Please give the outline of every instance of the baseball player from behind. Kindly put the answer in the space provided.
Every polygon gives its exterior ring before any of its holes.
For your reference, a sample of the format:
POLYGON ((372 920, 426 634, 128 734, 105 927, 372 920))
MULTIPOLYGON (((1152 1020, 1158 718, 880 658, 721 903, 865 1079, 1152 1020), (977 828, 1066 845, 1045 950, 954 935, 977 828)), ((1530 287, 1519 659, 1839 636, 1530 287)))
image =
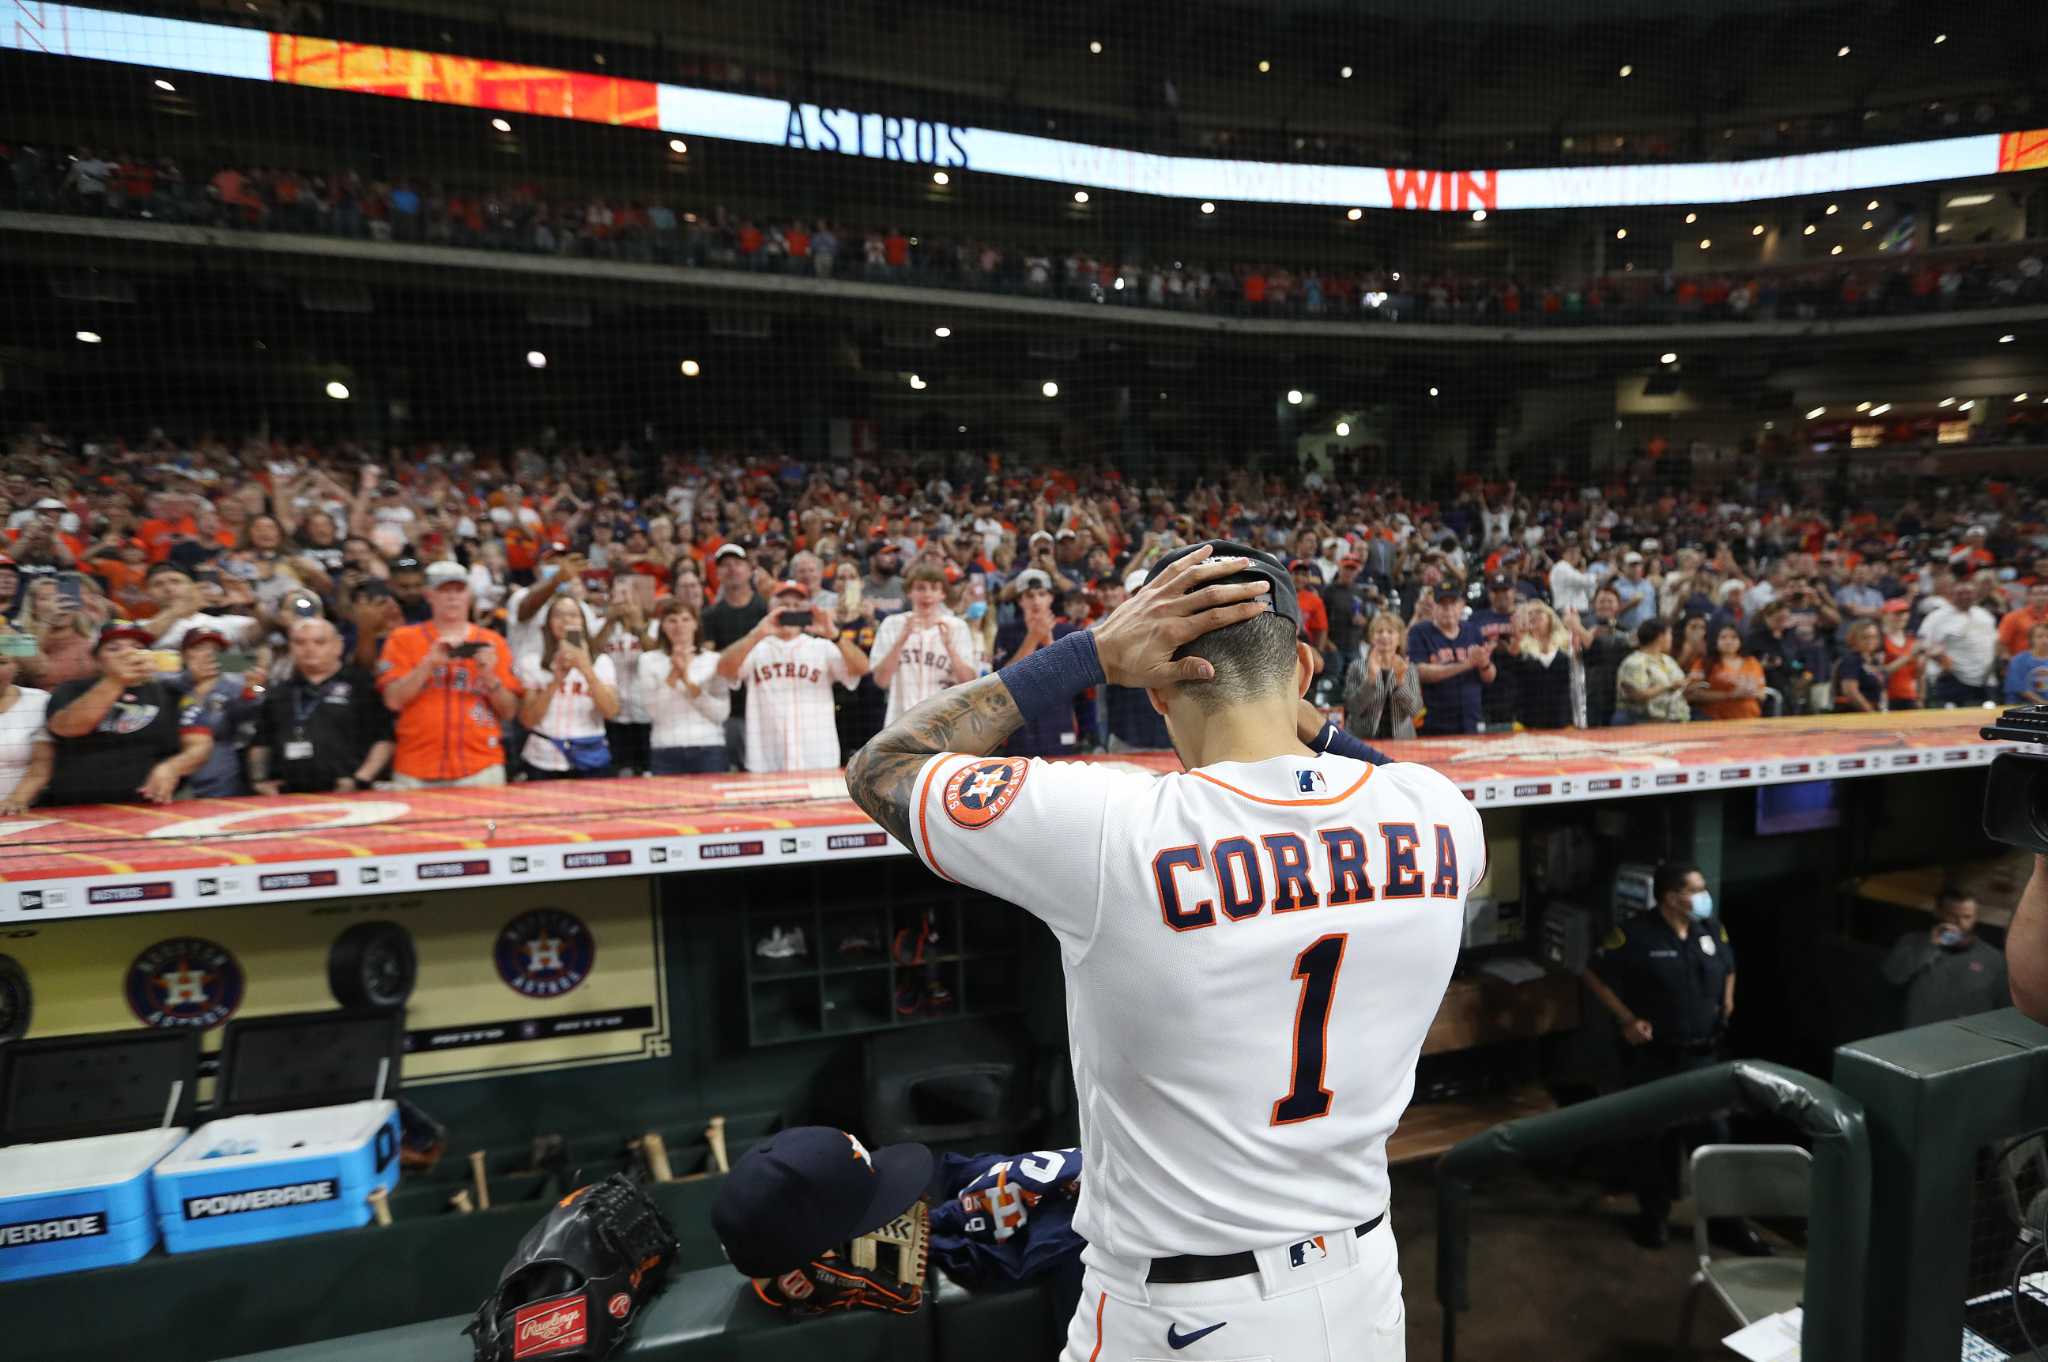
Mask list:
POLYGON ((1412 1094, 1418 1051, 1443 996, 1460 942, 1466 893, 1485 876, 1486 850, 1478 814, 1445 777, 1419 764, 1368 765, 1350 743, 1306 742, 1301 700, 1314 672, 1290 575, 1276 559, 1243 545, 1211 540, 1161 560, 1138 592, 1094 627, 916 707, 855 754, 846 774, 854 799, 941 876, 1011 900, 1045 922, 1060 943, 1085 1166, 1073 1228, 1087 1242, 1083 1296, 1069 1327, 1063 1361, 1403 1359, 1404 1323, 1384 1145, 1412 1094), (1147 689, 1186 770, 1163 778, 1102 765, 988 756, 1017 726, 1102 683, 1147 689))

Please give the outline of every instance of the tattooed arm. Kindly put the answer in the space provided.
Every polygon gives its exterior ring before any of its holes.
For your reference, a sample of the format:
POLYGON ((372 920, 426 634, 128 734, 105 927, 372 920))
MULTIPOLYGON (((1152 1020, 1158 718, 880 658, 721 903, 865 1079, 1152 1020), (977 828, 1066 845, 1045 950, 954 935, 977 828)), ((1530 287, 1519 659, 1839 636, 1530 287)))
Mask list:
POLYGON ((849 792, 864 811, 906 847, 913 847, 910 825, 915 803, 915 782, 925 763, 938 753, 986 754, 996 750, 1023 721, 1009 689, 999 675, 993 674, 945 691, 915 707, 857 751, 845 770, 849 792))
MULTIPOLYGON (((1207 546, 1185 556, 1090 630, 1103 676, 1109 683, 1144 688, 1213 678, 1215 668, 1205 659, 1172 657, 1181 645, 1205 633, 1267 611, 1268 583, 1221 582, 1242 568, 1242 559, 1213 559, 1207 546)), ((1001 672, 946 691, 912 709, 857 751, 847 765, 847 786, 856 803, 905 847, 916 850, 911 831, 918 776, 927 761, 941 753, 988 755, 1022 724, 1022 715, 1001 672)))

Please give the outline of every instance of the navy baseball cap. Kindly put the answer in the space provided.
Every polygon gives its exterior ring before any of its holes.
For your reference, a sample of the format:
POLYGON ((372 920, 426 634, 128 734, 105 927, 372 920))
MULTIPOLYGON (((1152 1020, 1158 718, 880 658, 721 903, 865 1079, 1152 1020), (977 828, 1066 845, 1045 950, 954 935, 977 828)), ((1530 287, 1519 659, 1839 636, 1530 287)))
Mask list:
POLYGON ((850 1133, 830 1126, 804 1126, 781 1131, 755 1145, 733 1167, 712 1207, 712 1225, 732 1266, 749 1277, 774 1277, 795 1269, 826 1251, 888 1223, 920 1198, 932 1178, 933 1156, 923 1144, 903 1143, 869 1151, 850 1133))
POLYGON ((1303 624, 1299 593, 1290 571, 1276 556, 1239 541, 1212 539, 1189 545, 1163 557, 1154 564, 1146 578, 1147 583, 1158 577, 1170 565, 1206 545, 1212 549, 1215 557, 1240 557, 1246 560, 1246 570, 1221 579, 1226 585, 1264 580, 1272 585, 1265 599, 1272 610, 1299 628, 1303 624))

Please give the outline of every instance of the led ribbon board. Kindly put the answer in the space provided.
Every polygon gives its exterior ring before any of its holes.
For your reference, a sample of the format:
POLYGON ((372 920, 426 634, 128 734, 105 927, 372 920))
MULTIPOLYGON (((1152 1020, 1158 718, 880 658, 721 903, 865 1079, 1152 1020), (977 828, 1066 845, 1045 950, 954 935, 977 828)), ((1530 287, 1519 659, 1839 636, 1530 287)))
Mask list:
POLYGON ((0 26, 0 48, 421 101, 514 114, 572 119, 669 133, 1027 179, 1075 187, 1190 199, 1452 212, 1744 203, 2048 168, 2048 128, 1777 157, 1708 163, 1489 170, 1437 170, 1286 163, 1166 156, 918 119, 488 60, 14 0, 0 26))

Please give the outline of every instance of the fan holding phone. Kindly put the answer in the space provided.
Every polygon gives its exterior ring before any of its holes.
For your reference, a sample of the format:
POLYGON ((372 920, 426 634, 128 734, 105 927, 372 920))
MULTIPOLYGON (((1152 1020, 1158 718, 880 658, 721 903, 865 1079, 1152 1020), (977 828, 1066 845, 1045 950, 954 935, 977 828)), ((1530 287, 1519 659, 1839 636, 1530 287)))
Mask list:
POLYGON ((566 594, 551 601, 544 617, 541 654, 520 663, 525 690, 520 718, 530 732, 522 753, 531 780, 610 776, 614 766, 604 723, 621 712, 615 665, 608 654, 591 655, 582 604, 566 594))

